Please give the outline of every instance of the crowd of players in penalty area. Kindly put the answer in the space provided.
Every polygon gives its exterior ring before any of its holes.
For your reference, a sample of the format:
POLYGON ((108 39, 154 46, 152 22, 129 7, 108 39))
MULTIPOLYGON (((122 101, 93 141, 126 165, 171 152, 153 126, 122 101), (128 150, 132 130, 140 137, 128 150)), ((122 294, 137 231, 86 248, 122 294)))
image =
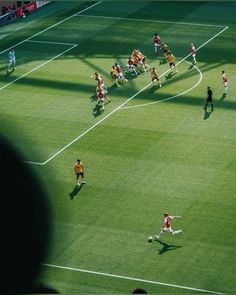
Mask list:
MULTIPOLYGON (((156 67, 151 67, 147 64, 145 55, 137 49, 133 49, 133 50, 129 58, 128 58, 125 66, 121 66, 116 62, 112 66, 110 72, 111 77, 117 87, 121 87, 121 83, 128 82, 129 76, 137 76, 140 74, 149 70, 151 75, 152 86, 155 87, 157 86, 162 87, 161 80, 156 67)), ((164 62, 169 62, 170 71, 169 75, 175 74, 179 72, 176 65, 176 58, 172 52, 169 46, 166 42, 161 42, 160 36, 156 33, 154 33, 153 41, 154 51, 155 55, 159 52, 163 54, 164 58, 164 62)), ((108 96, 108 89, 101 74, 95 71, 95 74, 90 76, 97 81, 96 91, 96 95, 97 105, 103 112, 105 109, 105 100, 111 103, 111 99, 108 96)), ((7 74, 10 74, 14 72, 16 68, 16 56, 14 48, 8 51, 8 59, 7 74)), ((228 78, 226 73, 223 69, 222 74, 224 89, 223 93, 226 95, 228 86, 228 78)), ((191 43, 192 64, 196 66, 196 49, 193 43, 191 43)), ((208 86, 207 91, 207 102, 211 103, 212 109, 213 111, 212 95, 212 91, 208 86), (209 88, 211 93, 209 94, 209 88)), ((206 111, 207 103, 204 108, 206 111)))
MULTIPOLYGON (((125 66, 120 66, 117 62, 112 65, 110 72, 111 77, 117 87, 121 87, 124 82, 127 82, 130 76, 137 76, 140 74, 149 70, 151 75, 152 86, 155 87, 157 86, 162 87, 161 80, 156 67, 151 67, 147 64, 145 55, 137 49, 133 49, 133 50, 129 58, 128 58, 125 66)), ((160 63, 164 62, 168 62, 170 70, 169 76, 179 72, 176 65, 176 58, 172 52, 169 46, 166 42, 161 42, 160 36, 156 33, 154 33, 153 41, 154 47, 154 53, 156 54, 159 52, 163 54, 164 58, 160 63)), ((112 102, 108 96, 108 89, 101 74, 95 71, 95 74, 90 76, 97 81, 96 92, 97 105, 104 111, 105 107, 105 100, 112 102)), ((192 64, 195 65, 197 64, 196 55, 196 51, 195 45, 191 42, 191 48, 192 64)), ((222 70, 222 74, 224 89, 224 94, 228 93, 227 92, 228 80, 226 72, 222 70)), ((209 92, 207 89, 207 99, 210 103, 209 92)), ((211 100, 212 103, 212 97, 211 100)))
MULTIPOLYGON (((152 83, 153 88, 157 86, 162 87, 161 81, 158 73, 156 67, 151 67, 147 64, 146 57, 141 51, 137 49, 133 49, 130 56, 128 58, 125 66, 121 66, 116 62, 112 66, 110 72, 111 77, 117 87, 121 87, 122 83, 128 82, 128 79, 132 76, 136 76, 147 71, 150 71, 152 83)), ((170 74, 178 73, 177 67, 175 63, 176 62, 176 58, 171 51, 169 47, 166 42, 161 42, 160 38, 156 32, 153 38, 154 50, 154 54, 159 52, 163 54, 164 58, 169 64, 170 70, 170 74)), ((108 89, 101 74, 95 71, 95 74, 90 76, 97 81, 96 92, 96 97, 98 106, 103 110, 105 109, 105 99, 109 102, 111 101, 108 95, 108 89)))

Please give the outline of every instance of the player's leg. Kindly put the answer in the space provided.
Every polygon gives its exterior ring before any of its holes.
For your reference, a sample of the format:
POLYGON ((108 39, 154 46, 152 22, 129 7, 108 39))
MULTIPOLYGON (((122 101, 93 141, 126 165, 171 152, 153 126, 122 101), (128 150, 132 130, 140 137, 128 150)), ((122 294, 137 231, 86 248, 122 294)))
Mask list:
POLYGON ((227 82, 225 82, 224 85, 224 92, 226 95, 227 91, 227 82))
POLYGON ((165 229, 161 229, 161 230, 159 234, 160 235, 155 235, 154 237, 156 238, 154 239, 159 239, 164 233, 166 230, 165 229))
POLYGON ((174 235, 181 233, 183 233, 182 229, 180 229, 175 231, 171 230, 171 234, 174 235))
POLYGON ((76 181, 78 186, 80 186, 79 179, 79 173, 76 173, 76 181))
POLYGON ((84 179, 84 172, 82 172, 81 175, 82 180, 82 184, 85 184, 86 183, 84 179))

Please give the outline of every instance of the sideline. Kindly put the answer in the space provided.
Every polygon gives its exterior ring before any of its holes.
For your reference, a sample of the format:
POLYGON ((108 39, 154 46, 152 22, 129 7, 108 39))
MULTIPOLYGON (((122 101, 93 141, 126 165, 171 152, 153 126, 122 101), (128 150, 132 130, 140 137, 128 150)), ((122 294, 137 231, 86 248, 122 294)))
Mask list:
POLYGON ((84 12, 101 3, 103 1, 100 1, 96 3, 76 13, 56 23, 41 31, 35 34, 28 38, 27 38, 20 42, 0 52, 0 54, 4 53, 17 46, 43 33, 60 24, 84 12))
POLYGON ((136 278, 124 276, 112 274, 87 270, 76 268, 62 266, 50 264, 45 264, 41 264, 44 266, 61 269, 79 272, 88 273, 97 275, 110 277, 128 280, 141 282, 158 285, 161 285, 169 287, 178 288, 183 289, 190 290, 207 293, 216 294, 225 294, 221 292, 220 292, 202 289, 184 286, 177 285, 173 284, 165 283, 157 281, 148 280, 136 278))

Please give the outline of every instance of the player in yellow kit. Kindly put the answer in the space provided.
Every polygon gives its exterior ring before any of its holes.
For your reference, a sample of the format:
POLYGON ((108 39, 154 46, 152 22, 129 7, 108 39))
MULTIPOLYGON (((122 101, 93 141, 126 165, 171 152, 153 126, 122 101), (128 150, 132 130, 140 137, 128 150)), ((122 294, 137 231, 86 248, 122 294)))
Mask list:
POLYGON ((159 83, 159 87, 162 87, 159 76, 158 75, 157 71, 155 67, 154 66, 151 70, 151 77, 153 85, 153 86, 157 86, 157 83, 159 83))
POLYGON ((112 66, 112 68, 110 72, 112 78, 115 84, 119 87, 120 87, 118 80, 118 76, 116 71, 115 66, 112 66))
POLYGON ((82 184, 83 184, 87 183, 84 180, 84 167, 82 161, 79 160, 81 159, 77 159, 77 160, 74 166, 74 171, 76 175, 77 185, 80 186, 79 179, 81 176, 82 180, 82 184))
POLYGON ((175 72, 178 73, 178 70, 175 63, 176 59, 176 58, 172 53, 168 53, 166 57, 168 61, 171 71, 173 74, 173 69, 175 69, 175 72))

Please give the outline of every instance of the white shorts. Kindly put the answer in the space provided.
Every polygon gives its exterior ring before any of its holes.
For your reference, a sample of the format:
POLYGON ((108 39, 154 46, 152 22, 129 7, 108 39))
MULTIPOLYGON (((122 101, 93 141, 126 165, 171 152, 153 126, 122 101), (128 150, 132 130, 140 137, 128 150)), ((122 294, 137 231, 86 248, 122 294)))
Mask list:
POLYGON ((123 79, 123 73, 121 72, 119 73, 117 73, 119 79, 123 79))
POLYGON ((196 56, 196 54, 192 54, 192 57, 195 58, 196 56))
POLYGON ((172 233, 173 231, 171 227, 166 228, 168 227, 166 227, 162 229, 164 230, 162 231, 166 231, 172 233))
POLYGON ((160 47, 160 43, 154 43, 154 47, 160 47))
POLYGON ((227 87, 228 85, 228 81, 226 81, 225 83, 224 81, 224 86, 227 87))

